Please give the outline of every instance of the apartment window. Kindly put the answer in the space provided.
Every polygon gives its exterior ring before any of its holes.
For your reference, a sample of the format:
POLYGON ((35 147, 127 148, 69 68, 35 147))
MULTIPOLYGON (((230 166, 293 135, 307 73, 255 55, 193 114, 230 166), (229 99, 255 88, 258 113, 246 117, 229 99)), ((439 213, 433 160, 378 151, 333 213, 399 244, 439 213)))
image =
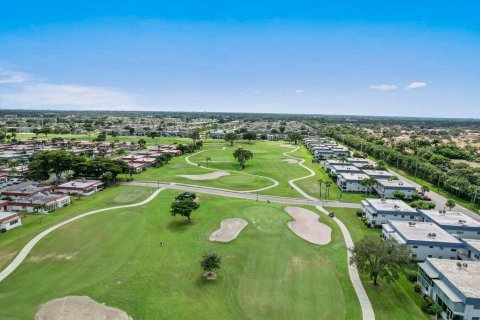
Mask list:
POLYGON ((14 225, 18 223, 18 219, 16 220, 14 220, 9 223, 10 225, 14 225))
POLYGON ((443 247, 439 247, 440 251, 441 250, 445 249, 443 247))
POLYGON ((429 246, 429 248, 433 248, 433 246, 429 246))
POLYGON ((417 249, 419 247, 417 246, 412 246, 412 248, 417 249))
POLYGON ((412 215, 411 214, 410 219, 414 219, 414 216, 412 215))
POLYGON ((473 305, 473 309, 478 310, 480 310, 480 305, 473 305))
POLYGON ((382 215, 382 217, 386 217, 386 215, 382 215))
POLYGON ((462 231, 458 231, 455 233, 460 234, 464 234, 464 232, 462 231))
POLYGON ((438 256, 438 259, 443 259, 443 256, 438 256))
POLYGON ((403 215, 401 215, 402 220, 405 216, 403 215))
POLYGON ((429 258, 432 258, 432 255, 428 255, 429 258))
POLYGON ((456 252, 458 250, 456 249, 451 249, 452 252, 456 252))
POLYGON ((472 320, 480 320, 480 318, 478 317, 472 317, 472 320))

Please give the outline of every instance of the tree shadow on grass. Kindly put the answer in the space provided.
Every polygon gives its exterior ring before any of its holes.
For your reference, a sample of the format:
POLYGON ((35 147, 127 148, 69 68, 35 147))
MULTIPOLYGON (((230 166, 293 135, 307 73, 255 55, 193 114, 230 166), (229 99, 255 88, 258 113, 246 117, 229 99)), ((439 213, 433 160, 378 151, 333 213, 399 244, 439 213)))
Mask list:
POLYGON ((173 220, 168 222, 167 225, 167 229, 173 232, 181 232, 185 231, 191 226, 194 224, 191 220, 189 221, 185 219, 186 220, 173 220))

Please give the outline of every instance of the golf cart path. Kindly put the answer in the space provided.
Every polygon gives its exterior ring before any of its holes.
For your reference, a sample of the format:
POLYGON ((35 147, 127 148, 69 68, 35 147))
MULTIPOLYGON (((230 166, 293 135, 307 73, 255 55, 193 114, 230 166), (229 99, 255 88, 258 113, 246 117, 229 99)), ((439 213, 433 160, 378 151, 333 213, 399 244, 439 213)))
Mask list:
POLYGON ((207 170, 214 171, 226 171, 247 175, 258 177, 259 177, 270 180, 273 184, 269 186, 266 187, 253 190, 237 191, 240 192, 244 193, 257 192, 267 190, 275 187, 279 185, 278 181, 272 178, 266 176, 255 174, 234 170, 224 170, 206 167, 201 165, 197 163, 191 162, 190 157, 197 155, 204 152, 216 150, 224 150, 222 149, 209 149, 207 150, 202 150, 188 156, 184 158, 186 162, 191 165, 197 167, 207 170))
MULTIPOLYGON (((331 219, 340 227, 347 249, 347 260, 348 270, 351 281, 360 303, 362 312, 362 320, 374 320, 375 318, 374 312, 369 298, 361 281, 357 268, 353 265, 350 264, 350 259, 352 255, 350 249, 354 247, 353 241, 349 232, 345 225, 337 218, 335 217, 331 219)), ((296 190, 306 198, 315 201, 318 199, 312 197, 306 193, 293 182, 314 176, 316 172, 304 165, 305 159, 301 159, 290 155, 289 153, 293 152, 299 149, 299 145, 298 147, 288 152, 283 153, 286 156, 300 161, 297 163, 311 173, 306 176, 290 180, 289 184, 296 190)), ((324 209, 321 205, 316 205, 316 208, 321 212, 328 216, 329 212, 324 209)))
POLYGON ((2 281, 18 268, 19 265, 24 261, 27 256, 38 242, 51 233, 61 227, 78 220, 88 216, 103 212, 117 209, 128 208, 134 207, 141 206, 148 203, 154 199, 164 188, 158 189, 147 198, 140 202, 132 204, 112 207, 109 207, 91 211, 81 214, 72 218, 59 223, 45 230, 36 236, 25 245, 15 258, 5 269, 0 272, 0 282, 2 281))

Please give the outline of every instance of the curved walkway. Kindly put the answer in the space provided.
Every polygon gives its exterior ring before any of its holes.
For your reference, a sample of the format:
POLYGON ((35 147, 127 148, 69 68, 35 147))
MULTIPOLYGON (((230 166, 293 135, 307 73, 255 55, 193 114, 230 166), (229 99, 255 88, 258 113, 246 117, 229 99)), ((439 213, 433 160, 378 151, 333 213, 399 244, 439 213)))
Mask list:
POLYGON ((33 248, 40 240, 57 229, 63 226, 82 218, 102 212, 107 211, 118 209, 134 207, 143 205, 153 200, 164 188, 162 188, 157 190, 146 199, 140 202, 132 204, 119 206, 111 207, 95 210, 85 213, 79 215, 67 220, 57 224, 45 230, 36 236, 26 244, 15 258, 5 269, 0 272, 0 282, 9 276, 22 263, 33 248))
MULTIPOLYGON (((272 178, 265 176, 256 174, 248 173, 243 172, 235 170, 224 170, 227 171, 234 172, 240 174, 254 176, 264 178, 269 180, 273 182, 273 184, 271 185, 266 187, 253 190, 248 190, 236 191, 238 192, 247 193, 258 192, 270 189, 275 187, 279 185, 278 181, 272 178)), ((194 156, 207 151, 220 150, 224 150, 222 149, 210 149, 206 150, 202 150, 195 153, 187 156, 186 158, 185 156, 185 161, 189 164, 193 166, 212 171, 218 171, 222 169, 219 169, 206 167, 199 164, 195 163, 190 160, 190 157, 194 156)))
MULTIPOLYGON (((347 249, 347 258, 348 270, 351 281, 360 303, 362 311, 362 318, 365 320, 374 320, 375 318, 374 311, 368 296, 362 283, 357 268, 349 263, 352 255, 350 249, 354 246, 350 233, 342 221, 335 217, 333 219, 338 226, 339 226, 345 241, 347 249)), ((289 184, 296 190, 306 198, 316 201, 319 200, 304 192, 303 190, 294 184, 294 182, 303 179, 314 176, 316 172, 304 165, 305 159, 299 159, 288 154, 299 149, 301 147, 298 147, 288 152, 285 152, 284 155, 294 159, 299 160, 299 165, 308 170, 310 174, 306 176, 290 180, 289 184)), ((321 212, 328 216, 329 212, 325 210, 322 206, 316 204, 316 208, 321 212)))

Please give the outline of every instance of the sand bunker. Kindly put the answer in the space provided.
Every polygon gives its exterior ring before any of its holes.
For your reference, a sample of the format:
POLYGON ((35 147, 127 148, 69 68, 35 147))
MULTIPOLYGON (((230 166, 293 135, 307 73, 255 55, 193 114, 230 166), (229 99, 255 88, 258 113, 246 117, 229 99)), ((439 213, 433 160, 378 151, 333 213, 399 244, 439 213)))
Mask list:
POLYGON ((220 229, 215 230, 210 236, 209 239, 211 241, 225 242, 229 242, 237 238, 240 233, 248 224, 247 220, 240 218, 229 218, 222 221, 220 225, 220 229))
POLYGON ((285 211, 295 220, 288 222, 288 227, 298 236, 309 242, 319 245, 323 245, 328 244, 331 240, 331 228, 324 224, 319 221, 319 216, 313 212, 309 210, 299 207, 289 207, 291 206, 285 208, 285 211))
POLYGON ((286 158, 282 160, 290 164, 294 164, 298 163, 298 160, 287 158, 286 158))
POLYGON ((41 306, 35 317, 35 320, 117 320, 133 320, 128 314, 121 310, 115 308, 109 307, 97 302, 86 296, 66 296, 68 297, 59 298, 52 300, 41 306))
POLYGON ((210 173, 195 175, 179 175, 179 177, 188 178, 186 179, 195 180, 210 180, 217 179, 223 176, 227 176, 230 175, 230 172, 224 170, 221 170, 210 173))

